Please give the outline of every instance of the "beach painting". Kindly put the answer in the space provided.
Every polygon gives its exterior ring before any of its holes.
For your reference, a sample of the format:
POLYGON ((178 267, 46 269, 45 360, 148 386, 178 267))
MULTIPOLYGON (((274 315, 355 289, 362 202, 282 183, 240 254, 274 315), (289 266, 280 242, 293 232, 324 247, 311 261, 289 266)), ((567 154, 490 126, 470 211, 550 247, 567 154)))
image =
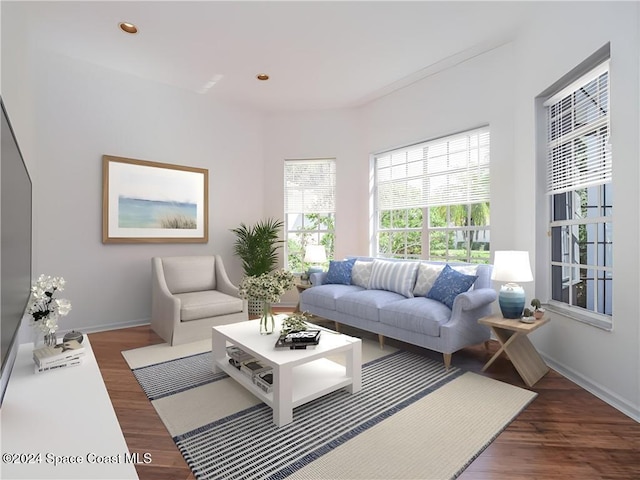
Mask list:
POLYGON ((103 243, 134 243, 138 242, 157 243, 179 242, 204 243, 208 242, 208 170, 177 165, 115 157, 104 155, 103 160, 103 243))

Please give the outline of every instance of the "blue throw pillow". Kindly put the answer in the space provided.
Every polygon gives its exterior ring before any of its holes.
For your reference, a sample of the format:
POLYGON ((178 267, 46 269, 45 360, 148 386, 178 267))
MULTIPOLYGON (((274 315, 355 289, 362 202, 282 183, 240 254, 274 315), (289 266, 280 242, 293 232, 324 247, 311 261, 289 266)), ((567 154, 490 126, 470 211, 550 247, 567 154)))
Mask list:
POLYGON ((471 287, 478 277, 477 275, 469 275, 461 273, 453 269, 447 264, 442 271, 436 280, 433 286, 427 294, 426 297, 440 302, 447 306, 451 309, 453 305, 456 296, 461 293, 466 292, 471 287))
POLYGON ((329 269, 325 279, 324 284, 340 284, 351 285, 351 277, 353 266, 357 258, 347 260, 341 261, 330 261, 329 269))

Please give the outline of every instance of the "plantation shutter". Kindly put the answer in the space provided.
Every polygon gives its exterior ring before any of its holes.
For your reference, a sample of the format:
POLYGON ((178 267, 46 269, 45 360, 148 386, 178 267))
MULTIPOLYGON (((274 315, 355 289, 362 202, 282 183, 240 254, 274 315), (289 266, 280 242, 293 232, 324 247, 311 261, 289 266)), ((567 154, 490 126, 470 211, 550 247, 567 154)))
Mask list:
POLYGON ((612 158, 609 146, 610 125, 609 106, 609 62, 607 61, 550 98, 544 103, 547 113, 548 170, 547 187, 548 194, 555 194, 610 182, 612 174, 612 158))
POLYGON ((490 201, 490 135, 488 126, 478 129, 374 155, 377 190, 378 210, 388 210, 486 202, 490 201))
POLYGON ((285 213, 335 213, 335 196, 336 168, 335 159, 315 159, 311 160, 285 160, 285 213))

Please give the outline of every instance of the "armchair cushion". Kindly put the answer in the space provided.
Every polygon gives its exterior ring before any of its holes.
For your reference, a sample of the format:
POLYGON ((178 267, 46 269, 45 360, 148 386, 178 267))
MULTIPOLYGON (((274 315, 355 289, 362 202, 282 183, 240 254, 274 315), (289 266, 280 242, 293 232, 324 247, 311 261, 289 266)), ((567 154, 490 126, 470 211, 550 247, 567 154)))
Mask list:
POLYGON ((180 301, 180 317, 181 321, 188 321, 211 317, 236 313, 242 311, 243 307, 243 300, 214 290, 209 291, 193 292, 177 294, 175 295, 180 301))

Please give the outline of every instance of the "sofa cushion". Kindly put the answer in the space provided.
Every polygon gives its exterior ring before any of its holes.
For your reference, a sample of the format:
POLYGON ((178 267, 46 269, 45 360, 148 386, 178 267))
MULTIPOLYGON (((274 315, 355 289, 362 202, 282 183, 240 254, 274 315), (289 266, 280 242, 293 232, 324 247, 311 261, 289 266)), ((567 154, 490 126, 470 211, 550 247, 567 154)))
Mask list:
POLYGON ((427 294, 427 298, 439 301, 448 307, 452 308, 455 297, 459 294, 467 291, 471 287, 478 277, 475 275, 466 275, 455 270, 447 264, 442 271, 436 280, 433 286, 427 294))
POLYGON ((381 307, 387 304, 401 300, 406 300, 406 298, 398 293, 381 290, 363 290, 343 295, 336 299, 336 309, 338 312, 365 319, 371 321, 379 321, 379 311, 381 307))
POLYGON ((364 288, 368 288, 372 269, 373 263, 372 261, 368 261, 356 260, 353 266, 351 274, 351 282, 353 285, 357 285, 364 288))
POLYGON ((336 310, 336 299, 347 294, 362 291, 362 288, 354 285, 326 284, 314 286, 303 291, 300 295, 300 302, 308 305, 312 305, 321 308, 331 310, 336 310))
POLYGON ((215 290, 184 293, 174 295, 181 301, 180 310, 180 317, 181 321, 188 321, 242 312, 243 308, 243 299, 231 296, 215 290))
POLYGON ((338 284, 351 285, 352 269, 356 260, 354 259, 348 259, 350 260, 337 261, 331 260, 328 272, 324 282, 326 284, 338 284))
POLYGON ((385 290, 397 293, 406 297, 413 297, 413 291, 419 262, 391 261, 376 259, 373 262, 372 271, 368 288, 371 290, 385 290))
POLYGON ((400 329, 436 337, 440 335, 440 326, 448 322, 452 313, 450 309, 441 302, 423 297, 413 298, 387 304, 382 307, 379 314, 380 322, 400 329))

